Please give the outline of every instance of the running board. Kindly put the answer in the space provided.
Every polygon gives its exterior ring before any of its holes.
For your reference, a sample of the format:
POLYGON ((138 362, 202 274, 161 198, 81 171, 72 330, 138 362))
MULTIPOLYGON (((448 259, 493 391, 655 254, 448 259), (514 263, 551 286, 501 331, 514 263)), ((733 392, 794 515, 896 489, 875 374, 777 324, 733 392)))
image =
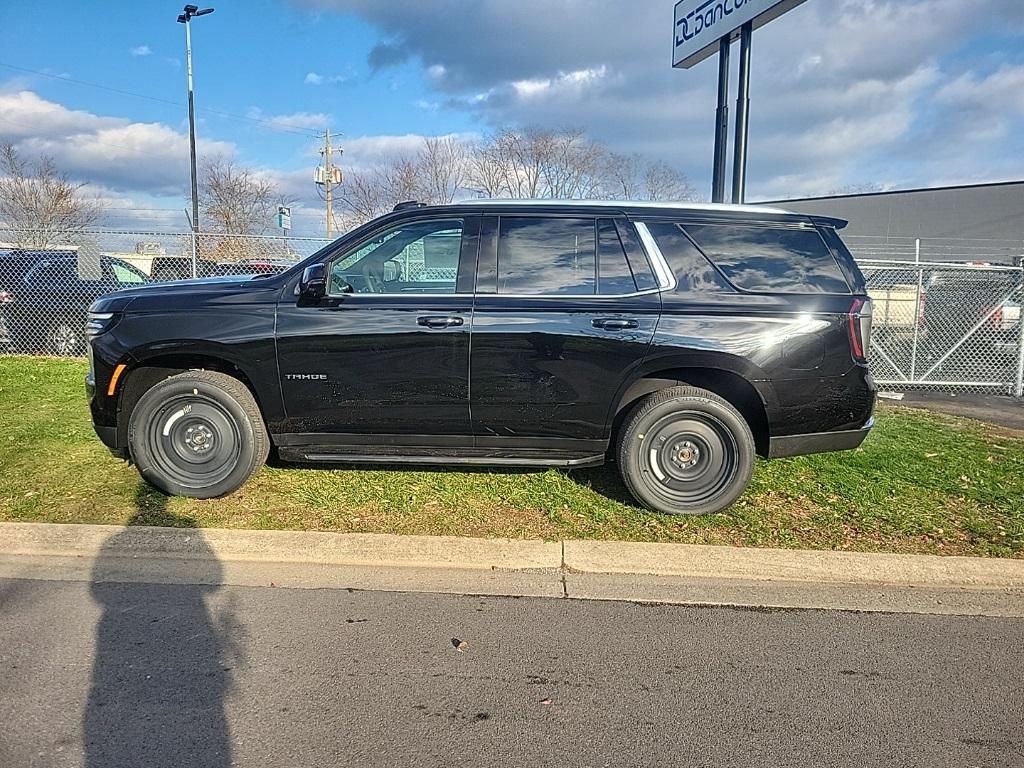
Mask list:
POLYGON ((287 462, 310 463, 445 466, 450 465, 473 466, 502 466, 567 468, 599 466, 605 462, 605 455, 569 456, 540 452, 523 455, 511 455, 506 452, 484 451, 478 452, 465 448, 457 454, 434 450, 421 453, 415 451, 371 453, 339 452, 336 446, 330 446, 330 450, 316 450, 314 446, 291 447, 281 446, 278 450, 279 457, 287 462))

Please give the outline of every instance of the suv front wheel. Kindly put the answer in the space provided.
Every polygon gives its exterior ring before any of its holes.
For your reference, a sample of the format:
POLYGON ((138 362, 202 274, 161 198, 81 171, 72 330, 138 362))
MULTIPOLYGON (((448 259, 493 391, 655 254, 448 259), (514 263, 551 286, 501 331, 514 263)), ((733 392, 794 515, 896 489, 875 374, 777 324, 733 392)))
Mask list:
POLYGON ((669 514, 706 514, 720 511, 736 501, 749 484, 755 460, 755 445, 749 426, 743 416, 728 402, 711 392, 696 387, 678 386, 655 392, 637 405, 622 429, 618 449, 618 464, 625 484, 636 499, 652 510, 669 514))
POLYGON ((197 498, 211 498, 226 495, 238 489, 265 463, 269 450, 269 438, 255 399, 247 387, 237 379, 222 373, 203 370, 191 370, 159 382, 144 393, 133 410, 129 422, 128 441, 131 457, 143 478, 167 494, 197 498))

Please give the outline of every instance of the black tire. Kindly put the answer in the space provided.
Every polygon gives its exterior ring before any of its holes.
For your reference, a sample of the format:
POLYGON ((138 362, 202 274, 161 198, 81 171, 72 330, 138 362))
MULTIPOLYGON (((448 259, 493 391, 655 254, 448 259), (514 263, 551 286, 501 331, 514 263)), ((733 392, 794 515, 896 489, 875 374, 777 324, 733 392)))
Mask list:
POLYGON ((266 461, 269 449, 269 438, 255 399, 246 386, 231 376, 214 371, 192 370, 158 382, 142 395, 131 414, 129 421, 128 442, 131 458, 145 480, 167 494, 197 498, 214 498, 232 493, 250 479, 266 461))
POLYGON ((713 393, 696 387, 678 386, 659 391, 642 400, 625 420, 618 445, 618 465, 625 484, 635 498, 649 509, 668 514, 700 515, 718 512, 736 501, 749 484, 756 456, 754 440, 746 420, 731 404, 713 393))

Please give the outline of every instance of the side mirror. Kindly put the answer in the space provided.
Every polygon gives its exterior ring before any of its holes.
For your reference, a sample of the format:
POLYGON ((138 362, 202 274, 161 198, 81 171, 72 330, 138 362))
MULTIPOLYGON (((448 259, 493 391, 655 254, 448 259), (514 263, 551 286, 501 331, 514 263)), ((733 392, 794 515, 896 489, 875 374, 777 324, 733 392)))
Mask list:
POLYGON ((299 295, 300 299, 308 301, 317 301, 321 299, 326 295, 327 289, 327 275, 326 266, 322 263, 314 264, 304 269, 299 285, 299 295))

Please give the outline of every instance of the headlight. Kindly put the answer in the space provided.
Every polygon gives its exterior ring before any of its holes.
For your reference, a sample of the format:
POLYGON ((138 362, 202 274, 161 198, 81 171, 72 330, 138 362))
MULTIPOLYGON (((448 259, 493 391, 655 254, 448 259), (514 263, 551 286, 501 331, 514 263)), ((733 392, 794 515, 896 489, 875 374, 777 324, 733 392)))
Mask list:
POLYGON ((89 339, 93 338, 103 333, 108 330, 114 325, 115 319, 115 313, 108 312, 104 313, 89 312, 86 327, 86 334, 89 339))

